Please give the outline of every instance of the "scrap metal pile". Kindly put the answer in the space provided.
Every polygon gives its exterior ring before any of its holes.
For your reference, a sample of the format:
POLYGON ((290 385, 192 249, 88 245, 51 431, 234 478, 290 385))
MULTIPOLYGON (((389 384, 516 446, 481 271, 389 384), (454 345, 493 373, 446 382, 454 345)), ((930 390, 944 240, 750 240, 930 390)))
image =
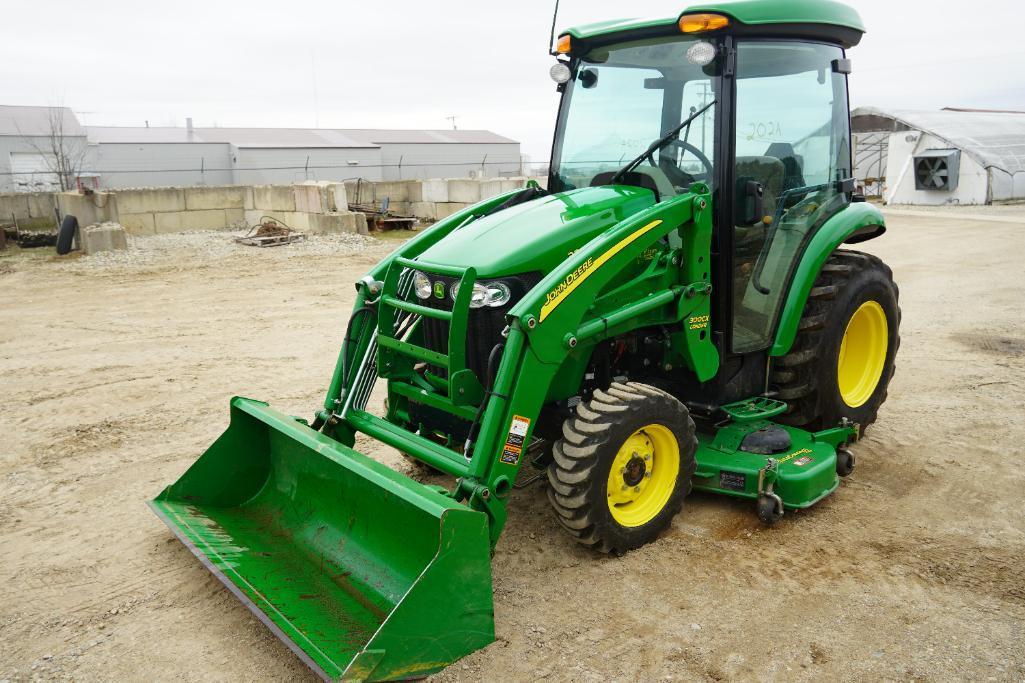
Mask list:
POLYGON ((244 245, 262 247, 278 246, 306 240, 307 236, 303 233, 298 232, 280 221, 263 215, 258 224, 252 227, 244 236, 234 238, 236 242, 244 245))

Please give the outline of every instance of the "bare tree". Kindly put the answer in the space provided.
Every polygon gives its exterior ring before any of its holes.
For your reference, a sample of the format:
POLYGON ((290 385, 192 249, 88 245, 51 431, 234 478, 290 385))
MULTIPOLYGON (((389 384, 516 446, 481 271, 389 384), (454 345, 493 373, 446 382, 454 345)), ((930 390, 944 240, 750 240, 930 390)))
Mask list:
POLYGON ((61 106, 53 106, 47 108, 47 118, 42 129, 30 135, 18 129, 26 143, 39 154, 48 171, 56 177, 61 191, 65 191, 76 187, 76 180, 82 170, 88 149, 84 135, 72 135, 67 129, 66 107, 61 106))

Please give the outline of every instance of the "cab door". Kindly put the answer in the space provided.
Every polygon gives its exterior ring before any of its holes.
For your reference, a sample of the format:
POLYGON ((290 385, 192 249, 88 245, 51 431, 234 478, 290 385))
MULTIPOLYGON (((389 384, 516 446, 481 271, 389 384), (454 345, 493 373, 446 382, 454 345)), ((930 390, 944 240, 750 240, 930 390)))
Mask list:
POLYGON ((827 44, 782 40, 740 40, 736 47, 734 147, 733 172, 734 199, 731 272, 732 306, 731 351, 737 355, 760 351, 771 345, 793 273, 810 237, 827 219, 849 203, 847 179, 851 176, 850 139, 845 59, 841 48, 827 44))

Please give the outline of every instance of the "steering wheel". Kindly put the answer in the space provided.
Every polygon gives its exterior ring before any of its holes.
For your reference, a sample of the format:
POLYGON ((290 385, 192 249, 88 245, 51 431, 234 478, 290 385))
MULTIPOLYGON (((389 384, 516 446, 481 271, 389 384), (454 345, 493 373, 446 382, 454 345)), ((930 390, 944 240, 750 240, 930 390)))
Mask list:
POLYGON ((708 182, 713 176, 713 166, 711 162, 703 152, 691 143, 678 140, 674 140, 669 142, 663 147, 656 165, 653 154, 648 157, 649 163, 653 166, 658 166, 676 187, 686 187, 697 181, 708 182), (704 167, 704 172, 700 174, 700 178, 682 170, 675 160, 681 158, 687 152, 693 154, 704 167))

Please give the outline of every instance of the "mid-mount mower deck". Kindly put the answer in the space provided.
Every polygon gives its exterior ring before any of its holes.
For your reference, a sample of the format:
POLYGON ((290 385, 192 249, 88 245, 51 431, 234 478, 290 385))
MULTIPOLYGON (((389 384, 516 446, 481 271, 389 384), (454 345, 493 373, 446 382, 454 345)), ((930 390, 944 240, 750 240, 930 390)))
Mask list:
POLYGON ((552 74, 562 96, 547 190, 534 183, 459 211, 405 243, 356 283, 356 301, 323 407, 310 423, 249 399, 232 399, 230 427, 182 477, 151 502, 153 509, 208 567, 311 667, 327 679, 400 679, 430 674, 495 639, 489 558, 505 524, 510 492, 523 465, 544 471, 555 520, 576 540, 600 552, 623 553, 652 541, 669 526, 693 488, 751 499, 766 524, 828 496, 854 467, 853 444, 884 402, 899 341, 897 291, 888 268, 874 256, 838 248, 883 234, 883 216, 852 192, 846 51, 864 32, 856 12, 834 1, 779 3, 762 0, 722 0, 662 21, 603 23, 562 33, 552 74), (367 435, 453 478, 449 487, 421 485, 354 450, 356 433, 367 435), (370 394, 380 379, 388 386, 384 414, 370 410, 370 394))

